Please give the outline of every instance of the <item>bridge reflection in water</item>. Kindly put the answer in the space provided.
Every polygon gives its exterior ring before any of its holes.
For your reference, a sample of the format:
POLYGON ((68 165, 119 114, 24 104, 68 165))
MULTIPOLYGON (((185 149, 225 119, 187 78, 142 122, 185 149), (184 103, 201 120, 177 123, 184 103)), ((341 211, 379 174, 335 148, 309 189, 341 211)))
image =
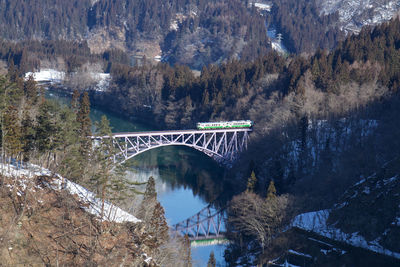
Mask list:
POLYGON ((226 230, 225 225, 226 214, 224 210, 217 210, 213 208, 212 204, 209 205, 196 214, 183 221, 172 226, 171 229, 174 234, 183 236, 187 235, 189 239, 193 245, 208 245, 218 243, 226 243, 225 234, 224 236, 226 230))

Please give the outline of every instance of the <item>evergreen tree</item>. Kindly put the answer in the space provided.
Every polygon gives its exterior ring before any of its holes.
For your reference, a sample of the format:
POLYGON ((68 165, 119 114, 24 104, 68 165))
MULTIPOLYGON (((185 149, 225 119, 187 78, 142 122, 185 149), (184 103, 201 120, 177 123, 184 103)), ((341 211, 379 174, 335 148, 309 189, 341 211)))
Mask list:
POLYGON ((251 175, 248 179, 246 192, 247 191, 248 192, 254 192, 256 186, 257 180, 256 175, 255 177, 255 172, 253 171, 252 170, 251 175))
POLYGON ((151 217, 150 221, 148 225, 148 229, 152 236, 154 240, 154 246, 159 247, 163 244, 169 240, 169 233, 168 235, 169 228, 165 218, 165 214, 164 209, 158 201, 157 202, 153 210, 153 213, 151 217))
POLYGON ((79 105, 79 100, 80 94, 76 88, 73 92, 71 102, 71 109, 76 113, 77 113, 79 105))
POLYGON ((152 200, 157 198, 157 193, 155 189, 155 181, 153 177, 151 175, 147 183, 146 189, 144 195, 143 201, 152 200))
POLYGON ((192 265, 191 250, 191 246, 189 238, 187 234, 184 237, 183 241, 184 249, 184 263, 186 267, 191 267, 192 265))
POLYGON ((14 106, 9 106, 6 110, 3 116, 3 125, 4 123, 3 129, 4 133, 3 134, 5 150, 6 154, 10 157, 19 158, 19 155, 22 151, 22 145, 21 141, 22 133, 20 125, 18 121, 18 109, 14 106))
POLYGON ((214 253, 215 252, 211 251, 207 265, 207 267, 215 267, 216 265, 216 260, 214 254, 214 253))
POLYGON ((37 123, 35 131, 36 135, 35 134, 36 145, 39 152, 42 153, 49 151, 51 147, 51 138, 53 131, 54 133, 54 128, 53 124, 51 120, 51 114, 49 102, 45 101, 39 105, 39 112, 37 118, 36 117, 37 123))
POLYGON ((34 79, 33 75, 31 75, 27 78, 29 79, 24 83, 24 92, 27 98, 30 102, 30 103, 34 103, 36 102, 38 93, 36 81, 34 79))
POLYGON ((91 125, 92 125, 90 117, 90 103, 89 96, 87 92, 85 92, 82 97, 81 101, 80 102, 80 107, 77 116, 77 121, 78 121, 80 125, 80 129, 79 131, 81 140, 80 143, 81 144, 80 148, 80 152, 83 156, 87 156, 91 147, 91 141, 90 136, 92 135, 91 130, 91 125))
POLYGON ((158 201, 157 200, 157 193, 155 187, 155 181, 153 177, 149 177, 149 179, 147 183, 145 192, 143 198, 143 199, 139 208, 138 215, 139 218, 145 221, 149 221, 150 220, 155 206, 158 201))
POLYGON ((115 166, 113 158, 114 153, 114 149, 111 136, 112 134, 108 119, 104 116, 102 116, 101 121, 96 124, 97 131, 97 135, 101 137, 108 136, 110 138, 101 138, 93 150, 92 155, 92 161, 91 165, 96 165, 95 172, 91 179, 97 186, 97 190, 100 195, 102 201, 101 214, 101 218, 104 214, 104 206, 105 200, 108 195, 111 185, 112 171, 115 166))
POLYGON ((25 111, 24 113, 21 128, 22 126, 22 134, 21 138, 23 154, 23 160, 25 161, 29 161, 29 153, 30 153, 34 150, 35 144, 35 132, 34 123, 32 119, 29 114, 29 111, 25 111))
POLYGON ((276 189, 274 183, 274 182, 275 181, 271 180, 268 187, 267 192, 267 200, 275 200, 276 198, 276 189))

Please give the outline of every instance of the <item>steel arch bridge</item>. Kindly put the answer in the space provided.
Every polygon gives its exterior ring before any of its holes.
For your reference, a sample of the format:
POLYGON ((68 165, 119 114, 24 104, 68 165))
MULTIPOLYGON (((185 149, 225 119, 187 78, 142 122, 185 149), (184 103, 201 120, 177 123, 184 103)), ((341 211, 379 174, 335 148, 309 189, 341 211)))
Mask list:
POLYGON ((212 208, 212 204, 209 205, 196 214, 185 220, 172 226, 171 230, 175 235, 179 235, 183 236, 187 235, 190 241, 194 241, 212 239, 223 239, 225 232, 225 224, 226 214, 223 209, 221 210, 216 210, 212 208))
POLYGON ((114 161, 118 163, 122 163, 146 151, 159 147, 175 145, 181 145, 191 147, 202 152, 211 157, 218 162, 229 167, 238 158, 239 154, 247 148, 249 134, 252 130, 249 128, 235 128, 231 129, 194 130, 157 131, 145 132, 133 132, 113 133, 112 136, 93 136, 92 139, 112 138, 117 151, 114 157, 114 161))

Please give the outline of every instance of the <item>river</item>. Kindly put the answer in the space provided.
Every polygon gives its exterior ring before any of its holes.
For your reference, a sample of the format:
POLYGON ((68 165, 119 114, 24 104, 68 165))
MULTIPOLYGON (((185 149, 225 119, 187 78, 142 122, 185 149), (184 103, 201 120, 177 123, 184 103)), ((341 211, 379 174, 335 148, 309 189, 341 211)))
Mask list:
MULTIPOLYGON (((145 182, 151 176, 155 177, 156 184, 157 196, 159 201, 165 209, 165 216, 170 226, 177 223, 195 214, 219 197, 224 192, 222 180, 224 170, 214 162, 211 158, 200 152, 187 147, 175 146, 158 148, 145 152, 130 160, 129 164, 130 168, 127 175, 133 181, 145 182)), ((101 116, 106 115, 114 132, 129 132, 151 130, 158 130, 150 126, 145 124, 121 118, 98 107, 91 107, 91 115, 92 122, 100 120, 101 116)), ((218 266, 225 266, 223 254, 225 249, 225 245, 212 245, 200 247, 192 247, 192 254, 193 266, 206 266, 211 251, 214 251, 218 266)), ((64 104, 69 103, 69 97, 52 91, 47 91, 47 98, 52 99, 64 104)))

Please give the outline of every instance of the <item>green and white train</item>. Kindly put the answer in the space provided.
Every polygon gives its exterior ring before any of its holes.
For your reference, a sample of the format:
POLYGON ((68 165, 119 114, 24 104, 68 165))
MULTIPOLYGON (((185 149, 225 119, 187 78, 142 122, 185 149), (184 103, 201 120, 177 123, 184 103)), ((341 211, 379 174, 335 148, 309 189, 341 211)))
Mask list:
POLYGON ((215 122, 201 122, 197 123, 197 129, 201 130, 214 129, 220 129, 239 128, 250 128, 254 125, 253 121, 249 120, 241 120, 239 121, 235 121, 215 122))

